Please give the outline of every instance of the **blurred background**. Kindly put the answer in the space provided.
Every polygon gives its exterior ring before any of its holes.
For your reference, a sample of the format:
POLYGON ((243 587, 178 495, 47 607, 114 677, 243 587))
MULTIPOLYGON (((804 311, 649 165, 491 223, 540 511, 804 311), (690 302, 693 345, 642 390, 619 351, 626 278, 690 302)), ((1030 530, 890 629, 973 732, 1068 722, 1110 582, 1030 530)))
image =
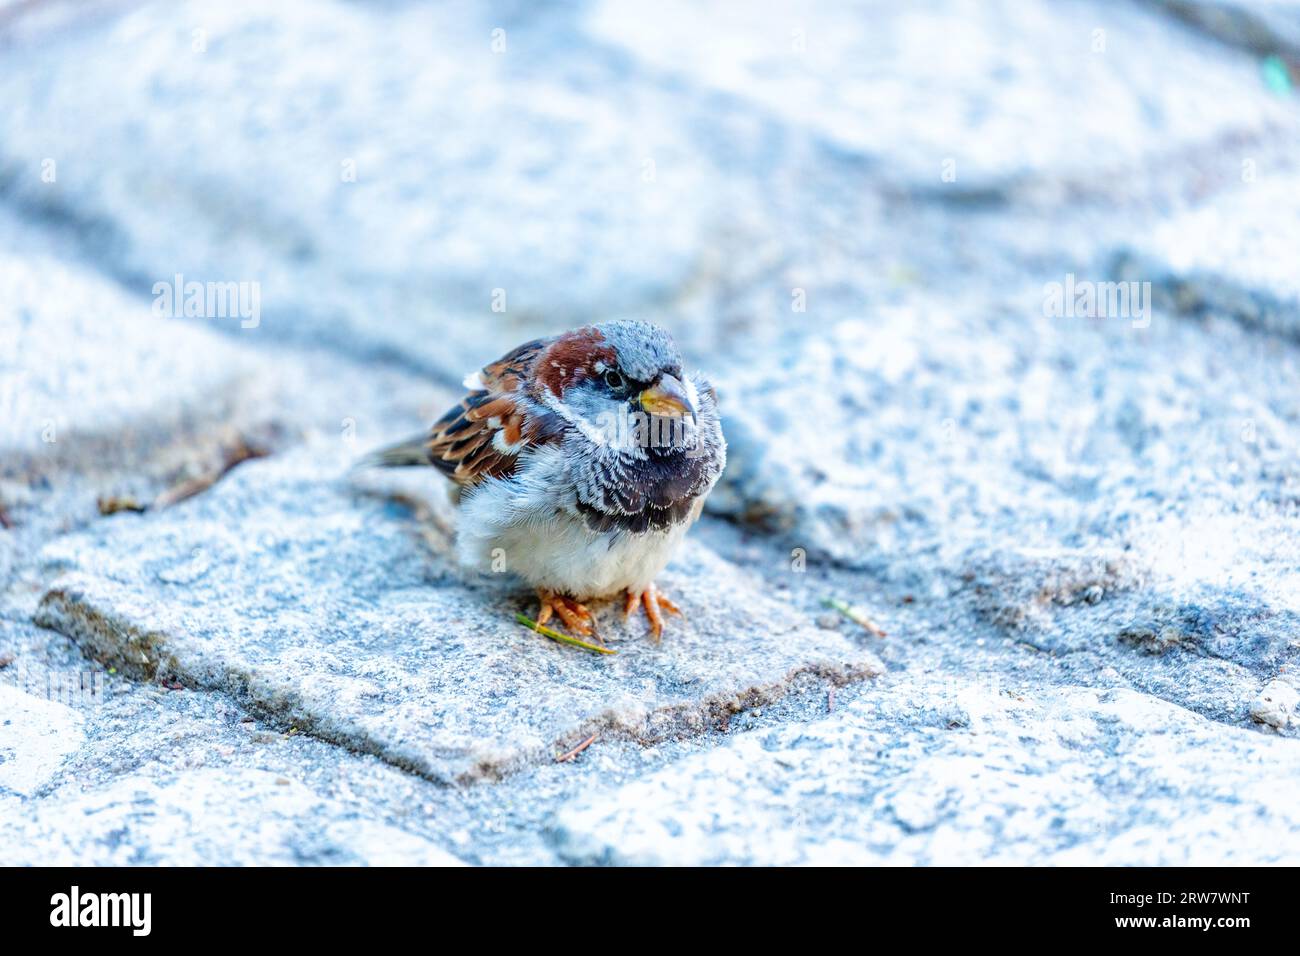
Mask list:
POLYGON ((1300 4, 1289 0, 921 0, 917 2, 573 3, 0 1, 0 513, 13 528, 0 555, 8 620, 28 620, 42 591, 34 557, 53 535, 105 515, 195 493, 243 460, 314 443, 335 448, 330 474, 367 449, 419 430, 458 397, 461 377, 524 340, 590 322, 630 316, 661 323, 719 386, 732 459, 699 537, 733 561, 780 569, 795 549, 820 562, 842 593, 875 595, 930 626, 972 619, 939 657, 911 648, 940 673, 976 667, 986 642, 1019 642, 1081 662, 1073 680, 1098 674, 1233 725, 1292 735, 1290 710, 1258 695, 1294 658, 1300 626, 1300 388, 1300 98, 1300 4), (189 283, 199 283, 202 306, 186 311, 189 283), (214 310, 213 284, 236 298, 214 310))

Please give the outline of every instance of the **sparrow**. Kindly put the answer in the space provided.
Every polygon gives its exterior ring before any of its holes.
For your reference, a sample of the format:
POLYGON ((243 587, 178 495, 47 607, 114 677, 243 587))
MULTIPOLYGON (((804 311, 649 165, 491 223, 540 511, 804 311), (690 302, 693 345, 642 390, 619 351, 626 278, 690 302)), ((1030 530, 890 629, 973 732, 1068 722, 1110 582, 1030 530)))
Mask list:
POLYGON ((656 642, 663 632, 663 612, 682 613, 653 583, 693 524, 726 464, 726 449, 713 388, 701 374, 684 375, 681 355, 667 332, 647 322, 623 320, 591 325, 525 343, 465 379, 467 394, 423 435, 373 453, 364 463, 388 467, 424 464, 438 469, 454 483, 457 558, 465 568, 485 572, 504 565, 537 591, 539 626, 557 616, 571 631, 600 640, 594 617, 584 602, 624 593, 624 618, 642 607, 656 642))

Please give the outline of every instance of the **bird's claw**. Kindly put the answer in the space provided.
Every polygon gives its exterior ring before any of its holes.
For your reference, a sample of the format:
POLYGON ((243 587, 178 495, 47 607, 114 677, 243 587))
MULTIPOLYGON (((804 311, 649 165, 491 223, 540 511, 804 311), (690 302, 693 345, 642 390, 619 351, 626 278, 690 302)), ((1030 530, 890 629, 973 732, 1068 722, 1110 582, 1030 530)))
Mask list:
POLYGON ((538 589, 538 596, 540 603, 537 619, 538 625, 545 625, 554 615, 559 617, 570 631, 582 636, 594 637, 599 644, 604 644, 598 632, 594 615, 581 603, 573 599, 557 593, 538 589))
POLYGON ((630 616, 640 603, 650 623, 651 634, 656 642, 660 640, 663 628, 661 609, 679 616, 683 616, 679 608, 651 583, 644 591, 637 593, 629 589, 627 592, 624 613, 625 618, 630 616))

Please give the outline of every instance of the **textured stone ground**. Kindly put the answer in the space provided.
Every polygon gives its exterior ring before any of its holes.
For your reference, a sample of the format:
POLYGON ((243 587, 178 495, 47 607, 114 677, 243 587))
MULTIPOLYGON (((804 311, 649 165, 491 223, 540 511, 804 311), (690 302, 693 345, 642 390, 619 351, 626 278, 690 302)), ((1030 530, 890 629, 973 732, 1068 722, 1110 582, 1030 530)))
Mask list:
POLYGON ((1291 797, 1300 781, 1300 290, 1295 271, 1300 205, 1300 100, 1293 91, 1300 7, 1284 2, 826 3, 665 8, 647 22, 638 5, 608 0, 545 10, 513 5, 51 3, 0 5, 0 797, 0 863, 1235 863, 1300 861, 1300 825, 1291 797), (455 398, 461 375, 529 336, 613 315, 658 320, 718 383, 731 450, 727 476, 663 582, 687 612, 657 647, 609 606, 598 610, 616 657, 549 644, 512 622, 530 596, 508 577, 465 579, 449 558, 455 515, 437 475, 350 472, 365 450, 419 429, 455 398), (260 284, 260 320, 156 317, 152 289, 175 278, 260 284), (1152 310, 1089 317, 1052 314, 1047 291, 1066 279, 1151 282, 1152 310), (858 606, 884 637, 826 608, 828 598, 858 606))

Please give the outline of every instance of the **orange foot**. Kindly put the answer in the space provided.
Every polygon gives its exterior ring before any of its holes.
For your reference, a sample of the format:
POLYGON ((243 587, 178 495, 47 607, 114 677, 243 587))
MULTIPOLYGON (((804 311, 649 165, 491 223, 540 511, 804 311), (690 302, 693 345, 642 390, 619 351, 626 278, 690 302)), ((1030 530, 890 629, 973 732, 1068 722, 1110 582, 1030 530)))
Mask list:
POLYGON ((651 583, 644 591, 638 594, 628 588, 624 612, 626 618, 636 609, 638 602, 642 604, 650 625, 651 632, 656 642, 660 640, 663 628, 663 619, 660 612, 661 608, 682 617, 680 609, 651 583))
POLYGON ((582 636, 591 636, 604 645, 597 631, 594 615, 584 605, 573 599, 555 592, 550 592, 540 588, 536 591, 541 605, 537 618, 538 625, 546 625, 553 615, 557 615, 568 629, 582 636))

